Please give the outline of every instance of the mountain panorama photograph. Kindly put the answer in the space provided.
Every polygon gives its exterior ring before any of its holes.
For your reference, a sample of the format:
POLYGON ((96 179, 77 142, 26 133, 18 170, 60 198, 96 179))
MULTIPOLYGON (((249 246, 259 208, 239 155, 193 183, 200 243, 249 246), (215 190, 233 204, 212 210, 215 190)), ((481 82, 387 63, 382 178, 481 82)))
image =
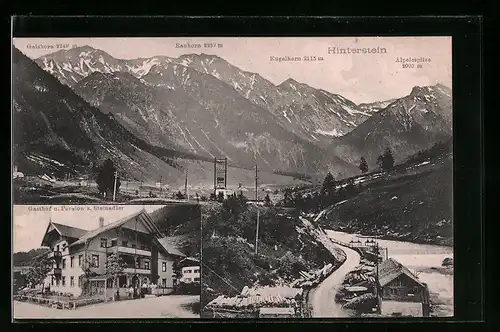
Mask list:
POLYGON ((156 38, 14 38, 12 52, 13 92, 13 196, 15 204, 138 204, 201 205, 201 316, 213 318, 272 317, 346 317, 453 316, 452 121, 452 83, 451 37, 180 37, 156 38))

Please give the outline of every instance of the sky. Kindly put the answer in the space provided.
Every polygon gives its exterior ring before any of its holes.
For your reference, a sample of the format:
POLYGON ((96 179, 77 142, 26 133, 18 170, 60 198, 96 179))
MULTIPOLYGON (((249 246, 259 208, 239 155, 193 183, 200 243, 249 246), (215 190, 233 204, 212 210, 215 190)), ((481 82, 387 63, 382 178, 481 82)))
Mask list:
POLYGON ((13 217, 13 248, 14 252, 24 251, 39 248, 50 220, 54 222, 83 229, 91 230, 99 227, 99 217, 103 217, 105 224, 113 222, 144 209, 148 212, 152 212, 164 206, 160 205, 112 205, 98 206, 107 208, 112 207, 118 208, 117 210, 105 211, 98 211, 94 210, 94 205, 14 205, 13 217), (34 211, 41 208, 46 211, 34 211), (84 208, 84 212, 80 211, 84 208))
POLYGON ((13 44, 29 57, 35 58, 58 50, 56 45, 61 45, 65 48, 88 45, 106 52, 115 58, 122 59, 146 58, 161 55, 177 57, 183 54, 201 53, 218 55, 234 65, 244 70, 257 73, 277 85, 289 78, 308 85, 342 95, 356 103, 381 101, 408 95, 413 87, 441 83, 451 88, 452 76, 452 44, 451 37, 219 37, 215 38, 205 37, 190 38, 178 37, 170 37, 142 38, 14 38, 13 44), (329 47, 348 48, 385 48, 385 53, 328 54, 329 47), (402 68, 402 64, 395 61, 400 57, 424 57, 432 61, 421 64, 422 68, 402 68), (271 56, 280 57, 322 57, 323 61, 270 61, 271 56), (175 44, 200 44, 202 48, 179 48, 175 44), (204 47, 205 43, 215 44, 217 47, 204 47), (35 49, 32 45, 39 45, 44 48, 35 49))

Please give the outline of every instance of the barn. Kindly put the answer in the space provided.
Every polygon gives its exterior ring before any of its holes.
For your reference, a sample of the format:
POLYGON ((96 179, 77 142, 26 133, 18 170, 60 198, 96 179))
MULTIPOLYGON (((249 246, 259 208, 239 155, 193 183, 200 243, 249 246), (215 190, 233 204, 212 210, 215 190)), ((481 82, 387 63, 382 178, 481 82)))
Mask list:
POLYGON ((426 284, 422 283, 411 271, 393 258, 390 258, 378 265, 378 286, 379 292, 378 297, 380 313, 385 316, 405 316, 420 317, 429 316, 429 292, 426 284))

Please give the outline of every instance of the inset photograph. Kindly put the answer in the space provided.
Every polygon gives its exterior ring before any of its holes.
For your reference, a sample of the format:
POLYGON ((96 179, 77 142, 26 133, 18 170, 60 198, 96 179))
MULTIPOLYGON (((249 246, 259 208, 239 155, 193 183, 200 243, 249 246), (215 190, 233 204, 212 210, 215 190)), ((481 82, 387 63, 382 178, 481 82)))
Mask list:
POLYGON ((145 318, 200 318, 200 209, 198 205, 186 206, 137 205, 131 206, 99 206, 79 205, 55 206, 14 206, 13 237, 13 319, 145 318))

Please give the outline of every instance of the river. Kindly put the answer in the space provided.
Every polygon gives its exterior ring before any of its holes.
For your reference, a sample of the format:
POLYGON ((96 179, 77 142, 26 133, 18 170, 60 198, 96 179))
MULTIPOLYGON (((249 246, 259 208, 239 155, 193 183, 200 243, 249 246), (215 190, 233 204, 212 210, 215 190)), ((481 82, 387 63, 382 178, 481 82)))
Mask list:
MULTIPOLYGON (((424 244, 418 244, 400 241, 377 239, 379 246, 388 249, 388 257, 393 258, 408 268, 417 275, 420 280, 428 285, 431 296, 431 300, 435 306, 436 315, 441 316, 453 316, 453 293, 454 278, 453 273, 449 274, 440 273, 439 269, 444 258, 448 257, 453 259, 453 248, 448 247, 424 244)), ((356 235, 338 231, 324 230, 330 238, 347 243, 352 240, 355 240, 356 235)))

